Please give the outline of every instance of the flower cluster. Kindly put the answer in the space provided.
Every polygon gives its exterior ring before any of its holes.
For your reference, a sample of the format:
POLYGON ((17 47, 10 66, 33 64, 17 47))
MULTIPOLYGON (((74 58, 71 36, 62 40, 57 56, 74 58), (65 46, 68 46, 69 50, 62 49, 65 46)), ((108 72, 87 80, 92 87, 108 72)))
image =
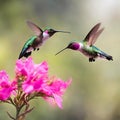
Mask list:
MULTIPOLYGON (((36 97, 42 97, 49 102, 53 104, 54 103, 56 103, 61 109, 62 107, 62 96, 68 86, 70 85, 71 81, 72 80, 69 80, 65 82, 61 80, 61 79, 54 76, 50 77, 49 78, 48 71, 48 65, 46 61, 43 62, 39 64, 35 64, 30 56, 29 58, 28 58, 24 60, 20 59, 21 60, 17 60, 15 70, 15 77, 13 81, 11 83, 8 76, 5 71, 0 71, 0 100, 3 101, 9 100, 9 99, 14 101, 11 102, 15 105, 18 100, 18 98, 22 98, 20 100, 26 101, 25 102, 25 103, 36 97), (15 99, 12 99, 13 98, 15 99)), ((22 104, 21 106, 23 106, 22 104)))

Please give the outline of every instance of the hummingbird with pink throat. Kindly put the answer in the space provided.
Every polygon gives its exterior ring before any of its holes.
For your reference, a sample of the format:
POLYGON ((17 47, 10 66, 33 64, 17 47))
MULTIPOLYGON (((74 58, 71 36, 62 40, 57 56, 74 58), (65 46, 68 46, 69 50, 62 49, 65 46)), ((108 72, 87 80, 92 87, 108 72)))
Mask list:
POLYGON ((95 60, 95 59, 99 58, 103 58, 109 60, 109 61, 114 59, 113 58, 111 55, 109 55, 101 50, 95 46, 94 45, 94 44, 96 41, 98 37, 102 32, 104 29, 105 28, 101 28, 100 30, 100 27, 101 23, 99 23, 95 25, 90 31, 87 35, 82 41, 78 40, 75 40, 69 43, 68 46, 63 49, 56 54, 56 55, 63 51, 67 49, 71 49, 75 51, 78 51, 85 55, 85 56, 89 58, 89 62, 94 62, 95 60))

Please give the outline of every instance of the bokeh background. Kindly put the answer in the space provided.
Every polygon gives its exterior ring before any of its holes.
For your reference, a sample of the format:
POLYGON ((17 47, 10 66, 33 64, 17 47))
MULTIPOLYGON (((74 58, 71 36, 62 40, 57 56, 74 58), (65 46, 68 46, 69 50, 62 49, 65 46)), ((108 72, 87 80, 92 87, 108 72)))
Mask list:
MULTIPOLYGON (((63 108, 62 110, 57 107, 52 107, 42 99, 36 99, 30 103, 36 108, 27 116, 26 120, 80 120, 120 120, 120 43, 120 4, 120 0, 0 0, 0 70, 5 70, 9 73, 11 80, 14 78, 14 71, 15 63, 22 48, 27 39, 34 34, 31 30, 27 25, 25 20, 30 20, 34 22, 38 25, 43 29, 47 27, 53 28, 57 30, 66 30, 72 32, 69 34, 57 33, 51 38, 42 46, 38 52, 33 52, 32 56, 35 62, 39 63, 44 60, 48 62, 50 70, 49 73, 51 75, 56 75, 65 80, 72 78, 72 84, 67 90, 63 98, 63 108), (95 63, 89 63, 87 58, 78 52, 67 50, 55 57, 55 53, 56 53, 67 45, 71 40, 78 39, 82 40, 93 26, 99 22, 101 22, 103 27, 105 27, 105 29, 96 42, 96 46, 100 48, 104 51, 113 56, 114 61, 109 61, 97 59, 95 63)), ((14 114, 14 108, 7 104, 0 104, 0 120, 10 120, 6 113, 8 111, 14 114)))

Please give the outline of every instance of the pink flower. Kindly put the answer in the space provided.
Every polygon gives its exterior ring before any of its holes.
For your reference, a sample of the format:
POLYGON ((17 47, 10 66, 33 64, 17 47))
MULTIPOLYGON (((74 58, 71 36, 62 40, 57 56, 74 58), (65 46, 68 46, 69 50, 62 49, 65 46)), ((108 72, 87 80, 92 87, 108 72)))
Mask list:
POLYGON ((20 79, 21 77, 25 78, 23 82, 23 83, 22 87, 25 93, 29 93, 34 92, 37 88, 35 87, 39 87, 40 88, 42 83, 44 82, 44 79, 46 79, 48 71, 48 66, 46 61, 45 63, 45 61, 40 64, 34 64, 34 63, 31 57, 27 58, 29 59, 21 60, 21 59, 16 62, 16 67, 15 71, 16 73, 17 79, 20 79))
POLYGON ((9 80, 8 76, 5 71, 0 71, 0 100, 5 101, 3 100, 7 100, 10 96, 14 89, 14 87, 13 87, 11 82, 9 80))
POLYGON ((35 76, 38 74, 43 74, 47 73, 48 69, 47 61, 46 63, 45 61, 40 64, 34 64, 34 63, 31 57, 27 58, 29 59, 22 60, 22 59, 17 60, 16 65, 15 71, 17 76, 25 76, 30 77, 32 76, 30 75, 35 76))
POLYGON ((69 85, 70 85, 71 81, 72 80, 69 80, 65 82, 62 80, 56 77, 51 77, 51 79, 48 75, 48 65, 45 61, 40 64, 35 64, 32 59, 31 57, 28 58, 24 60, 20 59, 21 60, 17 60, 16 65, 15 71, 16 73, 16 80, 18 81, 22 79, 22 85, 21 83, 22 89, 26 94, 31 94, 36 93, 37 97, 40 96, 42 97, 50 103, 52 104, 54 103, 58 105, 58 107, 62 108, 62 96, 69 85))
POLYGON ((54 78, 52 82, 49 84, 49 88, 47 92, 47 90, 45 91, 43 92, 45 92, 47 96, 45 97, 44 97, 48 102, 52 104, 56 103, 58 106, 58 107, 62 108, 62 96, 69 85, 70 85, 71 81, 72 80, 69 80, 65 82, 58 78, 54 78))

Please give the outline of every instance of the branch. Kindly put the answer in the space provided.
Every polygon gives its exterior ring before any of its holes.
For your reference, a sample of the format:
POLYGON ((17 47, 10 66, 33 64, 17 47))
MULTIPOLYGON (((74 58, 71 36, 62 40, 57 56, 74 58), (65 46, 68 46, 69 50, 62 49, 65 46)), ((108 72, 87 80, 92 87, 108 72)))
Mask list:
POLYGON ((27 110, 23 113, 21 113, 18 117, 18 118, 22 116, 26 116, 24 115, 30 112, 35 108, 33 106, 31 109, 27 110))
POLYGON ((15 118, 11 116, 9 112, 7 112, 8 116, 12 119, 15 120, 15 118))

